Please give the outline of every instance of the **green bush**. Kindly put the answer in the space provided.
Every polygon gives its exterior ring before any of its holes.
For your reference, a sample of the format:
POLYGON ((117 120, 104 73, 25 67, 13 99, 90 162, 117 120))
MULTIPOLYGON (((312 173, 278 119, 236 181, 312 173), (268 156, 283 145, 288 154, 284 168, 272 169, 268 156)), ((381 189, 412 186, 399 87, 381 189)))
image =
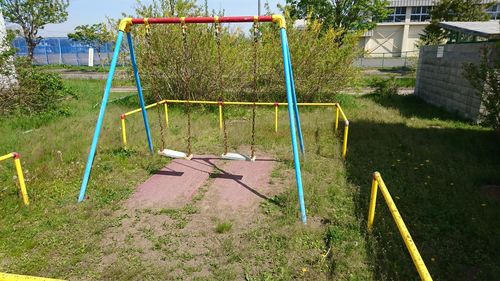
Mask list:
MULTIPOLYGON (((218 100, 222 94, 226 100, 253 100, 253 69, 254 45, 251 31, 237 29, 242 26, 223 24, 220 37, 221 43, 221 61, 219 65, 214 25, 190 24, 187 28, 187 50, 185 54, 183 46, 181 25, 154 25, 146 36, 146 26, 139 26, 133 30, 137 43, 137 54, 148 101, 154 100, 157 93, 161 98, 178 99, 185 99, 184 82, 188 85, 190 99, 218 100), (219 89, 219 70, 223 73, 223 94, 219 89)), ((297 30, 291 26, 287 29, 298 99, 302 101, 328 101, 334 99, 334 94, 347 87, 349 82, 356 76, 357 71, 352 65, 353 60, 357 57, 356 36, 347 36, 342 40, 336 40, 341 34, 333 29, 323 31, 319 23, 311 23, 306 30, 297 30)), ((261 23, 258 47, 258 101, 282 101, 286 100, 280 37, 279 30, 275 24, 261 23)), ((170 16, 196 16, 205 15, 201 9, 192 3, 181 9, 177 6, 174 12, 156 7, 142 8, 137 11, 139 17, 170 16)))
POLYGON ((493 47, 492 49, 485 47, 483 50, 482 58, 479 64, 470 63, 464 66, 464 75, 475 89, 477 94, 480 98, 484 109, 481 113, 480 120, 483 125, 492 127, 494 129, 500 132, 500 57, 497 57, 496 60, 490 60, 490 52, 496 51, 498 47, 493 47))
POLYGON ((26 114, 35 114, 49 112, 54 112, 60 109, 63 101, 75 96, 64 84, 60 76, 54 73, 49 73, 41 71, 33 67, 30 62, 23 59, 18 59, 15 65, 18 85, 11 88, 0 91, 0 114, 4 115, 13 113, 26 114))
POLYGON ((396 95, 398 94, 399 86, 396 77, 384 78, 382 78, 376 77, 369 82, 369 86, 373 88, 374 88, 374 93, 380 95, 385 96, 396 95))
POLYGON ((65 114, 61 107, 63 101, 74 96, 72 92, 64 85, 62 80, 59 75, 52 73, 47 73, 35 68, 29 60, 25 58, 21 58, 13 59, 16 52, 12 45, 12 41, 15 37, 14 33, 8 32, 6 39, 2 43, 0 55, 0 75, 2 75, 2 86, 0 89, 0 115, 17 114, 28 115, 42 113, 50 113, 65 114))

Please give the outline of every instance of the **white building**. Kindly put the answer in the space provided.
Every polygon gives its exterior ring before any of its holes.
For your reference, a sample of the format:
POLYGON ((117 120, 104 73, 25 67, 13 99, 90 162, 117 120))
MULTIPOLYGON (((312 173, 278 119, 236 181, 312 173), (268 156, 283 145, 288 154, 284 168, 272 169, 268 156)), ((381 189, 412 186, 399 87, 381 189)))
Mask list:
MULTIPOLYGON (((366 33, 360 41, 360 46, 367 52, 368 56, 388 56, 395 57, 414 56, 418 55, 418 50, 417 43, 425 27, 429 24, 430 20, 429 12, 437 1, 435 0, 391 0, 389 8, 392 12, 384 22, 378 24, 376 28, 366 33)), ((500 3, 488 9, 493 19, 500 19, 500 3)), ((484 0, 483 3, 499 2, 495 0, 484 0)))

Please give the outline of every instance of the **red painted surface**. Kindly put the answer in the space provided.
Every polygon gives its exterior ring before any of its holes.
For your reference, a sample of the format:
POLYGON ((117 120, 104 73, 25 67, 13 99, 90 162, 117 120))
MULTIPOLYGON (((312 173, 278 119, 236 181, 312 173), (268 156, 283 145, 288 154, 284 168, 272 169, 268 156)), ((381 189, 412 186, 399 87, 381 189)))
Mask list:
POLYGON ((213 196, 214 208, 227 212, 228 209, 235 210, 258 207, 258 202, 262 201, 269 197, 274 193, 269 182, 271 175, 276 163, 273 159, 261 158, 254 162, 246 161, 231 161, 221 167, 221 176, 215 179, 213 183, 209 188, 209 192, 206 196, 213 196))
POLYGON ((276 194, 269 182, 273 170, 276 164, 275 160, 268 158, 259 158, 256 162, 244 161, 224 161, 215 156, 196 156, 191 160, 174 159, 169 165, 159 171, 138 187, 126 204, 129 209, 145 209, 180 208, 191 202, 198 190, 212 177, 214 181, 208 188, 203 200, 202 209, 209 213, 213 212, 230 215, 243 210, 253 210, 259 207, 259 202, 276 194))
POLYGON ((14 159, 20 159, 20 154, 16 152, 13 152, 12 154, 14 159))
MULTIPOLYGON (((218 22, 223 23, 234 23, 241 22, 239 23, 248 22, 254 22, 254 16, 236 16, 232 17, 219 17, 218 22)), ((177 24, 182 23, 181 18, 148 18, 147 21, 150 24, 177 24)), ((184 20, 185 23, 215 23, 215 17, 186 17, 184 20)), ((259 22, 273 22, 272 16, 261 16, 257 18, 259 22)), ((145 18, 135 18, 131 20, 133 24, 145 24, 145 18)))
POLYGON ((217 160, 215 156, 197 156, 191 160, 175 159, 167 166, 159 171, 138 187, 136 191, 128 201, 127 206, 132 209, 151 208, 159 209, 160 208, 174 208, 181 207, 190 202, 197 190, 208 180, 210 173, 212 173, 217 160))

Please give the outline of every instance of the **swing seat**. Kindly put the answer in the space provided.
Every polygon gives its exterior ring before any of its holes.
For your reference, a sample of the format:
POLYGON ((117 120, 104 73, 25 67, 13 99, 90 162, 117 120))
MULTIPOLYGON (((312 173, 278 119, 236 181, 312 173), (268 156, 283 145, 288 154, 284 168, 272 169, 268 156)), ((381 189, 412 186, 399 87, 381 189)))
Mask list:
POLYGON ((161 151, 158 151, 158 154, 162 156, 178 159, 184 159, 191 160, 193 156, 192 154, 188 155, 186 153, 168 149, 165 149, 161 151))
POLYGON ((251 158, 245 155, 237 153, 227 153, 221 155, 221 158, 225 160, 245 161, 250 161, 254 162, 255 161, 255 157, 251 158))

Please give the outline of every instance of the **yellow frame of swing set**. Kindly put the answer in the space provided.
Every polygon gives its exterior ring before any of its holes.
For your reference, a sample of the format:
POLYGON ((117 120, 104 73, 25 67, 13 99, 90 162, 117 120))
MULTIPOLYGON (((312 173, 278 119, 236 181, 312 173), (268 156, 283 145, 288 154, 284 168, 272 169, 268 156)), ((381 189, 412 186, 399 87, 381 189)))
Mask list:
MULTIPOLYGON (((178 100, 172 100, 166 99, 146 106, 145 109, 153 108, 160 105, 164 106, 166 128, 169 127, 169 123, 168 104, 184 104, 188 103, 192 104, 217 105, 218 107, 219 128, 223 129, 223 112, 222 107, 226 105, 255 106, 275 106, 274 123, 275 132, 278 132, 278 120, 279 106, 289 106, 286 102, 281 103, 275 102, 248 102, 220 101, 178 100)), ((333 107, 335 108, 335 132, 338 132, 340 116, 344 122, 344 127, 342 147, 342 156, 345 160, 347 156, 347 150, 349 127, 349 122, 340 104, 338 103, 297 103, 298 106, 333 107)), ((127 141, 126 120, 127 116, 139 113, 143 110, 140 108, 121 114, 121 135, 123 148, 127 150, 127 141)))

